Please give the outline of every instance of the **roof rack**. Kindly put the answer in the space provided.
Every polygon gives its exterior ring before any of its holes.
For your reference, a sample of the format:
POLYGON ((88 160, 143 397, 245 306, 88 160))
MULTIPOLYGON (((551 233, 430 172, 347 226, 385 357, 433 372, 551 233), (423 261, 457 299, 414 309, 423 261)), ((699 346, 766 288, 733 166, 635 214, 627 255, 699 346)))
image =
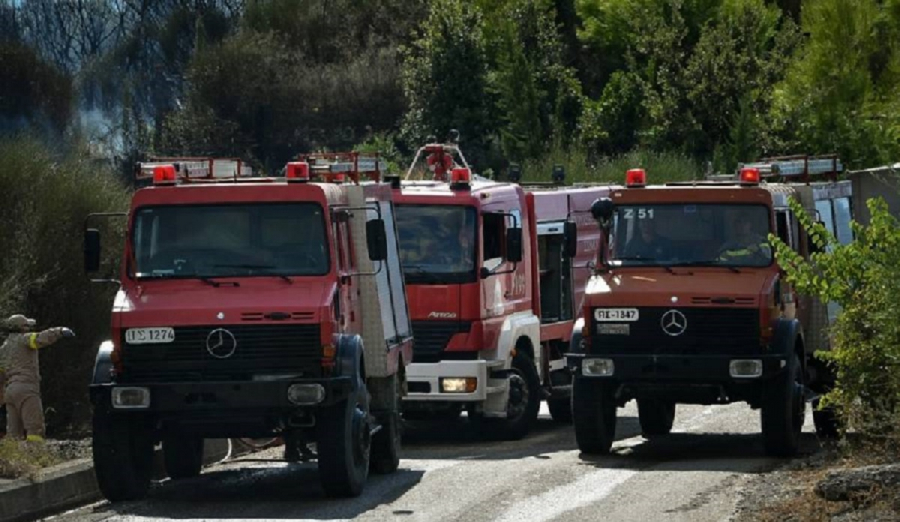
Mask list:
POLYGON ((778 180, 787 182, 796 181, 808 182, 813 177, 827 178, 836 180, 840 173, 844 171, 844 167, 836 153, 819 156, 797 155, 766 158, 754 163, 739 164, 737 172, 744 168, 754 168, 759 170, 761 179, 772 180, 778 180))
POLYGON ((342 181, 346 177, 358 184, 362 176, 371 181, 381 181, 382 174, 386 163, 379 157, 378 153, 355 152, 327 153, 313 153, 301 156, 300 160, 309 162, 312 176, 320 178, 327 182, 342 181))
POLYGON ((148 161, 135 163, 135 180, 153 180, 154 170, 158 166, 173 165, 179 177, 186 180, 234 180, 238 178, 249 178, 253 176, 253 170, 240 159, 232 158, 192 157, 151 157, 148 161))

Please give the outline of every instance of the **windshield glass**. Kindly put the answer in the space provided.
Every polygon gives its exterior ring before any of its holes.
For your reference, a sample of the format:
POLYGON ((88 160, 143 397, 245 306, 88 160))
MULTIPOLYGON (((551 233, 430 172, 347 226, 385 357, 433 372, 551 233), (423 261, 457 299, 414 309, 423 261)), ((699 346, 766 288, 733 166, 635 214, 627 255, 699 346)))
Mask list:
POLYGON ((475 258, 476 216, 475 209, 471 207, 441 205, 398 205, 396 210, 397 226, 400 242, 400 254, 406 281, 410 283, 458 283, 475 281, 475 258))
POLYGON ((275 276, 325 275, 329 270, 329 260, 322 206, 312 203, 273 204, 179 205, 140 208, 135 215, 132 238, 136 263, 136 277, 172 277, 275 276))
POLYGON ((662 205, 625 205, 616 207, 610 257, 613 266, 654 266, 702 265, 739 267, 768 266, 772 261, 772 250, 767 238, 770 230, 769 208, 760 205, 685 204, 666 204, 662 205))

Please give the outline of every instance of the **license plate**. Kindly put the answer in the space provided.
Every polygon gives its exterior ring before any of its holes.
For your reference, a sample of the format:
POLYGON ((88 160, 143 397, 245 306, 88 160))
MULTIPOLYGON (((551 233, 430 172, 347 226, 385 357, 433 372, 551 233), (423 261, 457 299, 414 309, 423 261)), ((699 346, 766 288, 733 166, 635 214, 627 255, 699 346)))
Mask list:
POLYGON ((630 335, 630 324, 598 324, 597 327, 597 333, 604 335, 630 335))
POLYGON ((175 340, 175 336, 174 329, 170 327, 154 327, 150 328, 134 328, 126 330, 125 338, 127 344, 155 344, 170 343, 175 340))
POLYGON ((634 308, 610 308, 606 309, 595 309, 594 316, 596 321, 601 322, 634 322, 638 321, 639 315, 638 309, 634 308))

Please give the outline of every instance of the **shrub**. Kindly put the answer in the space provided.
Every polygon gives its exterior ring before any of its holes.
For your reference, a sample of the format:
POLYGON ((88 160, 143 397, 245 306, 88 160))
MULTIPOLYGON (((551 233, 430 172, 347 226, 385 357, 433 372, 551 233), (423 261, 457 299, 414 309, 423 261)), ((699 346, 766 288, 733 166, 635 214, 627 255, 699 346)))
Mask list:
POLYGON ((604 157, 595 163, 591 162, 587 153, 584 149, 574 147, 567 149, 555 146, 548 154, 539 159, 525 162, 522 167, 524 179, 549 181, 554 165, 564 165, 566 172, 566 182, 571 183, 604 183, 623 184, 626 170, 633 168, 643 168, 647 170, 648 183, 656 184, 674 181, 684 181, 703 178, 703 172, 697 162, 686 155, 675 153, 662 153, 646 151, 636 151, 618 156, 604 157))
MULTIPOLYGON (((0 239, 0 316, 20 312, 36 318, 40 327, 63 325, 71 327, 79 336, 74 340, 66 340, 41 352, 42 384, 49 433, 58 435, 63 429, 80 424, 88 414, 87 389, 96 348, 108 333, 113 287, 92 285, 83 272, 82 233, 85 217, 92 212, 127 210, 128 192, 117 182, 114 174, 95 164, 85 155, 74 154, 58 159, 44 146, 32 139, 18 138, 0 142, 0 218, 4 229, 0 239)), ((103 232, 108 266, 114 265, 121 239, 121 226, 103 232)))
POLYGON ((7 479, 14 479, 24 477, 34 477, 39 470, 62 462, 61 458, 46 445, 39 443, 27 443, 7 438, 0 441, 0 478, 7 479))
POLYGON ((832 350, 817 355, 834 364, 837 374, 836 387, 825 398, 825 403, 835 406, 849 427, 871 438, 899 441, 897 426, 900 395, 900 324, 897 320, 900 304, 900 224, 890 213, 883 198, 868 200, 871 220, 867 227, 853 222, 854 240, 843 246, 820 223, 813 223, 797 202, 792 202, 794 211, 812 238, 824 251, 811 255, 811 262, 807 262, 777 238, 772 238, 780 266, 786 271, 788 279, 800 292, 840 305, 841 311, 831 329, 832 350))

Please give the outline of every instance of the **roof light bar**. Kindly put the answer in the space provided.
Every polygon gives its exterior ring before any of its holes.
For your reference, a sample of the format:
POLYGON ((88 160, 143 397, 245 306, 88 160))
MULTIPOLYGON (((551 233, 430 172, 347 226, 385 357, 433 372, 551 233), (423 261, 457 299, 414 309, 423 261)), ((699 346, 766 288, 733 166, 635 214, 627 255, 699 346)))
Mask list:
POLYGON ((626 172, 626 186, 630 188, 638 188, 646 186, 646 173, 644 169, 637 168, 635 169, 631 169, 626 172))
POLYGON ((153 183, 158 185, 165 184, 175 184, 177 180, 176 171, 174 165, 160 165, 153 168, 153 183))
POLYGON ((285 176, 286 180, 292 182, 306 182, 310 180, 310 167, 308 162, 290 162, 286 164, 285 176))
POLYGON ((745 167, 740 170, 740 183, 743 185, 758 185, 761 179, 760 172, 758 168, 749 167, 745 167))

